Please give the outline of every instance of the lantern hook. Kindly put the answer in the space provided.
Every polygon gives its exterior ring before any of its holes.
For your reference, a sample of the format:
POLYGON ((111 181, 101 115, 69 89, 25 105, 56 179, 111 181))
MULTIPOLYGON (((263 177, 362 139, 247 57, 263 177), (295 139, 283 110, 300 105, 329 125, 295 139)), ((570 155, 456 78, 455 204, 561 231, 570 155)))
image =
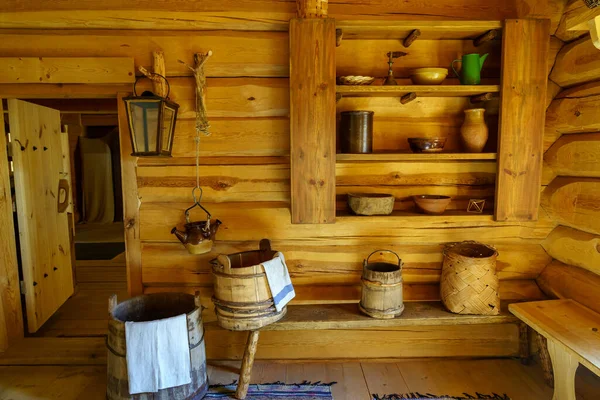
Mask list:
MULTIPOLYGON (((152 72, 146 72, 150 75, 153 76, 157 76, 161 78, 166 82, 167 88, 167 93, 165 97, 163 98, 167 99, 169 98, 170 90, 170 85, 166 77, 160 74, 152 72)), ((144 76, 137 76, 135 81, 134 83, 133 90, 134 96, 138 97, 136 90, 136 86, 139 80, 143 78, 151 79, 150 76, 144 76)))

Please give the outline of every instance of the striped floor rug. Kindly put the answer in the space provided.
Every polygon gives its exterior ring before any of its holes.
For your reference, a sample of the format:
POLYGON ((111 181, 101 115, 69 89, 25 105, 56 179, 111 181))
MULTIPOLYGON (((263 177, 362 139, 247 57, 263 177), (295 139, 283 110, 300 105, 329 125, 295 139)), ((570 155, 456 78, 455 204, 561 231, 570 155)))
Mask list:
POLYGON ((464 393, 460 396, 435 395, 427 393, 424 394, 420 393, 408 393, 404 394, 393 394, 381 395, 373 394, 372 400, 510 400, 512 399, 505 394, 500 395, 495 393, 489 394, 483 394, 479 393, 471 394, 464 393))
MULTIPOLYGON (((251 400, 287 399, 294 400, 309 400, 313 399, 318 400, 329 399, 333 399, 331 392, 331 386, 336 382, 330 383, 312 382, 304 382, 300 384, 284 384, 279 382, 268 384, 250 384, 246 399, 251 400)), ((234 399, 234 394, 237 386, 235 383, 230 385, 214 385, 210 387, 204 399, 234 399)))

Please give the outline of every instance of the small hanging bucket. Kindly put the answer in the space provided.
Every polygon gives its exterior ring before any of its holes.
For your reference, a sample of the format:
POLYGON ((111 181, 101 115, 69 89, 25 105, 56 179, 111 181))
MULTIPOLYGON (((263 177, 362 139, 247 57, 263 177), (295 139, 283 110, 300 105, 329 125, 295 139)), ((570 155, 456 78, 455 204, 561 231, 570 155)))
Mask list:
POLYGON ((362 287, 362 293, 359 308, 365 314, 374 318, 385 319, 390 319, 401 315, 404 310, 403 299, 402 274, 402 261, 398 255, 394 252, 389 250, 377 250, 369 255, 363 262, 363 272, 361 281, 362 287), (385 252, 393 254, 398 258, 398 264, 383 262, 369 262, 370 257, 377 253, 383 253, 385 252))
POLYGON ((498 315, 500 311, 500 300, 498 294, 499 281, 496 272, 496 261, 498 253, 494 247, 473 241, 458 242, 449 244, 443 250, 444 257, 441 280, 441 298, 443 303, 449 311, 459 314, 498 315))

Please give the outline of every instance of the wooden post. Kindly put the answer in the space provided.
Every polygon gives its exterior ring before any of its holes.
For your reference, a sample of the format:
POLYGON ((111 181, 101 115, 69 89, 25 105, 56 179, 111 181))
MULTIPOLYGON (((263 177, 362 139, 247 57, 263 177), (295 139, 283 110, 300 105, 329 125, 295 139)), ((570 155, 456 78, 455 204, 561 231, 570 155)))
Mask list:
POLYGON ((248 337, 241 367, 238 385, 236 391, 235 398, 242 400, 246 398, 250 382, 255 355, 259 337, 259 331, 249 331, 248 337))
POLYGON ((139 295, 143 294, 141 255, 140 222, 140 212, 141 200, 138 193, 137 176, 136 171, 138 158, 131 155, 132 151, 127 115, 125 104, 122 99, 130 94, 128 93, 119 93, 117 96, 119 131, 121 154, 121 167, 123 198, 126 254, 126 259, 128 282, 128 291, 131 296, 139 295))
POLYGON ((401 97, 400 101, 403 105, 408 103, 416 99, 417 97, 416 93, 415 92, 411 92, 401 97))
POLYGON ((327 18, 328 14, 328 0, 297 0, 297 12, 298 18, 327 18))
MULTIPOLYGON (((166 97, 168 93, 167 83, 166 83, 165 79, 155 75, 148 71, 142 66, 137 69, 152 81, 153 87, 153 92, 157 95, 162 97, 166 97)), ((153 52, 153 73, 161 75, 166 78, 166 70, 165 65, 164 54, 161 50, 161 52, 153 52)))
POLYGON ((483 34, 475 39, 474 39, 473 43, 475 47, 478 47, 483 44, 494 39, 498 35, 498 31, 496 29, 492 29, 483 34))
POLYGON ((411 44, 421 35, 421 31, 419 29, 415 29, 404 39, 403 44, 403 46, 406 48, 410 47, 411 44))
POLYGON ((506 21, 503 36, 501 103, 498 150, 498 167, 495 206, 495 218, 499 221, 528 221, 537 220, 540 197, 545 117, 545 101, 547 82, 547 61, 549 48, 550 28, 550 20, 530 20, 518 19, 506 21))
POLYGON ((24 337, 23 318, 22 313, 15 237, 10 179, 9 162, 7 156, 7 145, 4 127, 4 115, 2 103, 0 100, 0 189, 0 224, 0 352, 4 351, 14 343, 24 337))
POLYGON ((547 338, 548 351, 551 357, 554 374, 554 391, 553 400, 576 400, 575 383, 575 376, 579 363, 576 357, 562 344, 547 338))
POLYGON ((544 379, 547 385, 552 388, 554 387, 554 378, 552 366, 549 351, 548 353, 547 341, 545 337, 536 332, 535 333, 536 339, 541 366, 543 371, 544 379))
POLYGON ((292 223, 333 223, 335 219, 335 142, 336 138, 335 45, 336 30, 334 19, 291 19, 290 24, 290 102, 291 168, 291 209, 292 223))

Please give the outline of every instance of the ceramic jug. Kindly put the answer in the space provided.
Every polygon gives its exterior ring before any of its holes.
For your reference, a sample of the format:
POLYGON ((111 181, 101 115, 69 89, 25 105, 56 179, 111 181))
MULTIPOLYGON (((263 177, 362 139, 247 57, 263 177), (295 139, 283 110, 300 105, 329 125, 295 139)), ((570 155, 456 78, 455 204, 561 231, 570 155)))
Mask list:
POLYGON ((480 74, 481 70, 486 59, 488 55, 487 53, 482 56, 476 53, 471 54, 467 54, 462 56, 462 60, 454 60, 451 65, 452 69, 456 75, 460 80, 461 84, 466 85, 475 85, 480 84, 481 79, 480 74), (461 74, 459 74, 454 67, 455 62, 462 62, 461 74))
POLYGON ((190 254, 203 254, 211 251, 214 239, 218 229, 222 222, 218 219, 214 222, 204 221, 190 222, 185 224, 185 230, 181 231, 174 227, 171 232, 171 233, 175 235, 187 249, 190 254))
POLYGON ((465 152, 470 153, 479 153, 483 151, 488 139, 488 129, 484 120, 484 115, 485 109, 480 108, 476 109, 471 109, 465 110, 465 119, 460 131, 461 131, 461 141, 465 152))

